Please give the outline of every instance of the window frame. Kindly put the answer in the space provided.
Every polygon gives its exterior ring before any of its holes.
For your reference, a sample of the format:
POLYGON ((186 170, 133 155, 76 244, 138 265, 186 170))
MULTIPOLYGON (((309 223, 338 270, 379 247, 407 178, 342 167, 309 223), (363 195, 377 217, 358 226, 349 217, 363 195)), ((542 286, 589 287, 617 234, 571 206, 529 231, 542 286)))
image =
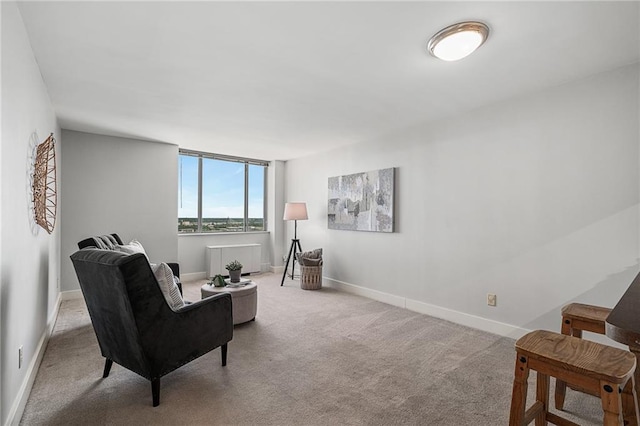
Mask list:
MULTIPOLYGON (((185 149, 180 148, 178 152, 179 156, 189 156, 198 158, 198 179, 197 202, 197 229, 193 232, 186 232, 178 229, 178 234, 183 235, 204 234, 208 235, 213 234, 232 234, 256 232, 263 232, 267 231, 267 194, 268 182, 267 182, 269 162, 264 160, 252 159, 185 149), (243 230, 239 232, 204 232, 202 229, 203 216, 203 159, 209 159, 239 163, 244 163, 244 207, 243 230), (249 222, 249 165, 263 166, 263 231, 254 231, 248 230, 249 222)), ((181 187, 182 179, 181 170, 179 170, 179 191, 182 191, 181 187)), ((178 221, 178 228, 180 223, 178 221)))

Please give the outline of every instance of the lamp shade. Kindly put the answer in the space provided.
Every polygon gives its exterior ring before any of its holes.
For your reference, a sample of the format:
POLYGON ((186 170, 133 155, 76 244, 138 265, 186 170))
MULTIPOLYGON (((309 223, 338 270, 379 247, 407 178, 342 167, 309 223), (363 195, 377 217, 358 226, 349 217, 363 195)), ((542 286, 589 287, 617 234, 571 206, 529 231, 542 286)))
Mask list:
POLYGON ((302 202, 296 202, 294 203, 286 203, 285 207, 283 220, 307 220, 308 218, 307 212, 306 203, 302 202))

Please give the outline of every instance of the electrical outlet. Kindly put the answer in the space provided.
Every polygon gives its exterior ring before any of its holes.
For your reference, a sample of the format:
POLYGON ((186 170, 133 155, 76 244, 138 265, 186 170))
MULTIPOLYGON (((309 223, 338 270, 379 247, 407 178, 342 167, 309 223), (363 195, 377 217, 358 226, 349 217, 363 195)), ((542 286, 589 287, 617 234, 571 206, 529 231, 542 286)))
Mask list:
POLYGON ((23 361, 23 346, 20 346, 19 349, 19 364, 18 368, 20 369, 22 367, 23 361))
POLYGON ((487 305, 490 306, 495 307, 497 303, 497 296, 494 294, 488 293, 487 296, 487 305))

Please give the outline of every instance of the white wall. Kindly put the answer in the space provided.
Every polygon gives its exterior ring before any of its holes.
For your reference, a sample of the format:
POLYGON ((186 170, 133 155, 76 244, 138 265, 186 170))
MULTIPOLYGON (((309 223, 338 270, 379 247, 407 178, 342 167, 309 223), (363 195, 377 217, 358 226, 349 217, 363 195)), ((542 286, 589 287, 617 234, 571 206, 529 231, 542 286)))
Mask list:
POLYGON ((286 223, 282 219, 284 214, 285 196, 285 171, 286 163, 282 161, 273 161, 270 165, 268 172, 268 229, 270 233, 270 245, 272 248, 270 254, 270 262, 274 272, 280 272, 284 263, 282 259, 284 251, 286 223))
POLYGON ((559 306, 576 299, 612 307, 638 271, 639 129, 638 64, 491 106, 438 123, 425 123, 407 130, 331 152, 286 162, 287 199, 307 201, 310 220, 299 223, 299 235, 306 249, 324 247, 326 281, 407 307, 505 334, 520 327, 558 329, 559 306), (396 232, 391 234, 327 230, 327 177, 396 166, 396 232), (486 305, 486 293, 497 293, 498 306, 493 308, 486 305))
POLYGON ((178 149, 175 145, 114 137, 64 130, 62 134, 62 188, 61 207, 63 213, 61 251, 61 278, 63 291, 80 289, 69 256, 77 250, 77 243, 84 238, 111 233, 118 233, 125 242, 136 238, 142 243, 152 262, 174 262, 178 260, 177 241, 177 171, 178 149))
MULTIPOLYGON (((0 181, 2 200, 0 218, 1 239, 0 278, 1 287, 0 306, 0 370, 1 374, 0 399, 0 424, 19 420, 29 390, 54 319, 58 304, 59 255, 60 251, 60 211, 54 232, 50 235, 34 223, 31 205, 31 171, 35 154, 35 146, 43 141, 52 133, 60 142, 60 132, 47 91, 31 49, 21 17, 15 2, 4 2, 0 3, 1 12, 2 90, 2 113, 0 181), (23 346, 24 365, 18 370, 18 346, 23 346)), ((60 161, 60 144, 55 153, 60 161)))

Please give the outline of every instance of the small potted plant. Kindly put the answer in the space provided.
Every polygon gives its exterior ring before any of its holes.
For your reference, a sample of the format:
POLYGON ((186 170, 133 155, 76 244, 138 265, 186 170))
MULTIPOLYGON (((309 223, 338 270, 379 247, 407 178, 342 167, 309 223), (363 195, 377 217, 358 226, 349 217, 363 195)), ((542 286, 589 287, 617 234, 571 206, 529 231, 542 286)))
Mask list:
POLYGON ((240 281, 241 271, 243 266, 239 261, 235 260, 226 265, 225 267, 229 272, 230 282, 233 283, 239 283, 240 281))
POLYGON ((224 280, 224 277, 220 274, 218 274, 213 277, 211 277, 211 281, 207 284, 212 285, 215 287, 224 287, 226 284, 224 280))

